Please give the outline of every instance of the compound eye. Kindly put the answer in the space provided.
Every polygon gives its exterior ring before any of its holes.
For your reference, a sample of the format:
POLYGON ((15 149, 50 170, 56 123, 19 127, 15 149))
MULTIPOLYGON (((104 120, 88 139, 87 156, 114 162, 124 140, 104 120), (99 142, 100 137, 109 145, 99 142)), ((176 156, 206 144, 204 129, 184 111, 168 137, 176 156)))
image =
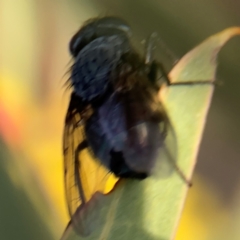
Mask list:
POLYGON ((130 28, 128 25, 125 21, 119 18, 113 17, 106 17, 102 18, 94 19, 92 20, 87 22, 72 38, 69 45, 69 50, 73 57, 76 57, 81 50, 82 48, 95 39, 102 36, 108 36, 114 34, 122 34, 127 36, 128 38, 131 34, 130 28))
POLYGON ((72 38, 69 44, 69 50, 72 56, 75 57, 77 56, 81 49, 91 41, 94 36, 94 30, 89 27, 89 30, 88 28, 84 29, 80 29, 72 38))
POLYGON ((109 28, 116 29, 122 31, 129 36, 131 35, 131 29, 129 25, 123 20, 119 18, 115 17, 105 17, 101 19, 100 18, 98 25, 98 27, 109 28))
POLYGON ((75 57, 76 57, 77 54, 76 51, 77 53, 76 49, 77 51, 78 42, 80 42, 80 37, 79 39, 78 33, 74 35, 71 40, 69 44, 69 50, 72 56, 75 57))

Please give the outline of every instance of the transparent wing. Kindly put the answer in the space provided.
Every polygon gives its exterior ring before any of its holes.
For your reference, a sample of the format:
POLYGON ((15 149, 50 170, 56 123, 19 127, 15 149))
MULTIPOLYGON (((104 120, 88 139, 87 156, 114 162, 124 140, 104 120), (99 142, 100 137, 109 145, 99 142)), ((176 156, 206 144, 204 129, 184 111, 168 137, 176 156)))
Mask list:
POLYGON ((173 127, 171 123, 168 119, 164 119, 166 120, 162 123, 165 126, 160 126, 160 128, 164 128, 164 132, 165 138, 159 153, 154 171, 155 174, 160 177, 168 177, 177 167, 177 150, 178 152, 177 143, 177 138, 173 127))
POLYGON ((70 216, 72 221, 76 223, 75 227, 78 222, 74 219, 74 215, 77 210, 82 210, 88 202, 96 192, 100 192, 104 194, 112 190, 117 180, 100 162, 98 159, 94 158, 92 153, 87 144, 84 134, 84 126, 79 124, 81 118, 80 114, 76 111, 74 111, 69 107, 65 125, 64 134, 64 144, 63 148, 64 152, 65 185, 67 203, 70 216))
POLYGON ((177 56, 171 50, 164 41, 158 34, 157 32, 153 32, 146 40, 145 49, 145 62, 146 64, 150 64, 156 60, 162 62, 160 63, 164 63, 164 68, 166 71, 167 72, 172 69, 172 68, 178 61, 179 60, 177 56), (156 58, 157 56, 157 60, 156 58))
POLYGON ((173 173, 177 173, 182 180, 184 182, 190 187, 192 184, 190 180, 186 178, 185 174, 182 171, 179 167, 177 162, 178 156, 178 148, 177 137, 173 126, 169 120, 168 118, 166 122, 165 121, 166 127, 166 137, 162 147, 160 151, 159 150, 159 155, 157 160, 156 162, 156 166, 153 172, 153 174, 157 177, 163 178, 168 176, 173 173))

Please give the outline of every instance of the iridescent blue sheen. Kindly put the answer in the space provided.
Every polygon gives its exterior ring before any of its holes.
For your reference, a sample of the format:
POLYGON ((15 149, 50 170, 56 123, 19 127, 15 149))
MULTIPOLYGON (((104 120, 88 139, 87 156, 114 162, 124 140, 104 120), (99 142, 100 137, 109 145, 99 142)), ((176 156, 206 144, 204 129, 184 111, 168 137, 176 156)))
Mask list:
POLYGON ((106 90, 108 88, 111 77, 122 55, 128 51, 129 51, 129 47, 128 43, 125 38, 118 35, 111 36, 100 37, 94 40, 85 46, 79 53, 76 58, 75 63, 72 70, 72 74, 71 78, 72 84, 77 95, 78 95, 85 101, 89 101, 98 96, 101 96, 106 90))

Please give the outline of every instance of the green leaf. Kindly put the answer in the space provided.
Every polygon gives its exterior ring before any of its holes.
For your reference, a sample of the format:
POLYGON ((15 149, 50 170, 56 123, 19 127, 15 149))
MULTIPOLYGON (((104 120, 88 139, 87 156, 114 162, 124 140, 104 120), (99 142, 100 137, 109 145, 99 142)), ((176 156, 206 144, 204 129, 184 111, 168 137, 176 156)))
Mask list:
MULTIPOLYGON (((169 177, 162 177, 162 169, 156 167, 156 171, 154 175, 143 181, 131 180, 122 180, 118 183, 113 191, 106 195, 96 193, 83 210, 76 213, 78 219, 79 227, 87 236, 83 237, 74 232, 71 222, 63 235, 62 240, 72 240, 82 239, 91 240, 120 240, 124 239, 129 240, 139 239, 144 240, 164 240, 173 239, 174 237, 187 192, 188 188, 187 184, 182 180, 177 172, 173 172, 169 177)), ((196 84, 194 85, 173 85, 169 87, 165 86, 161 89, 159 96, 165 107, 176 134, 177 144, 177 164, 187 178, 191 177, 196 162, 196 158, 204 126, 214 87, 213 84, 196 84)), ((221 48, 231 37, 240 33, 240 28, 234 27, 225 30, 209 38, 191 51, 182 58, 173 69, 169 75, 172 83, 195 81, 206 81, 213 82, 215 78, 216 66, 216 58, 218 53, 221 48)), ((172 142, 168 138, 166 146, 170 149, 174 147, 172 142)), ((159 164, 163 163, 167 156, 163 155, 159 164)))

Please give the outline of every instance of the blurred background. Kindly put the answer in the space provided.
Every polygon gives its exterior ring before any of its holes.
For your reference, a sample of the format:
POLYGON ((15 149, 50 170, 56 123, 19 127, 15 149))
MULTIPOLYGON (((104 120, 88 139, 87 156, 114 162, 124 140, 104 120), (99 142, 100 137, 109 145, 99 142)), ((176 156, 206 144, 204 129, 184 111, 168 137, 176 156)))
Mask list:
MULTIPOLYGON (((157 31, 162 39, 178 59, 207 37, 230 26, 240 25, 240 2, 235 0, 205 0, 199 1, 183 0, 179 1, 145 0, 27 0, 23 1, 11 0, 0 0, 0 169, 0 239, 6 240, 21 239, 38 240, 59 239, 69 219, 66 206, 63 181, 62 136, 64 118, 70 93, 64 91, 63 85, 67 78, 65 74, 70 66, 70 57, 68 51, 68 41, 85 20, 98 16, 113 15, 123 17, 132 27, 136 46, 142 48, 141 42, 153 31, 157 31)), ((196 168, 193 178, 193 186, 189 192, 176 237, 177 240, 211 240, 240 239, 240 120, 240 37, 234 37, 220 52, 217 77, 218 81, 209 113, 196 168)), ((172 66, 172 60, 165 56, 160 48, 155 51, 157 58, 163 61, 169 71, 172 66)))

